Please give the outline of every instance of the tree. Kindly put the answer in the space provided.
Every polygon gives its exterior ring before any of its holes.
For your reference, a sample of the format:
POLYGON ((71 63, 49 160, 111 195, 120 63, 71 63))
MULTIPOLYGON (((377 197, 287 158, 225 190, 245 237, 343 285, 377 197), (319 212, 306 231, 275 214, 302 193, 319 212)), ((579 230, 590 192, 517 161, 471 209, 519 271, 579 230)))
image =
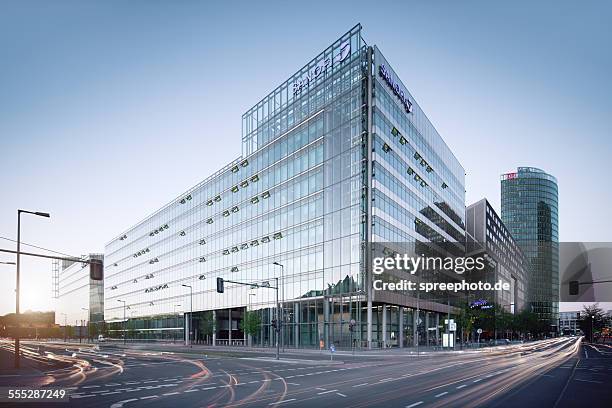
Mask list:
POLYGON ((214 325, 213 318, 213 314, 211 310, 206 312, 200 313, 196 315, 197 325, 197 330, 199 335, 199 339, 201 340, 213 334, 214 325))
POLYGON ((249 335, 255 335, 259 332, 261 325, 261 318, 259 314, 255 312, 251 311, 247 311, 244 315, 241 324, 241 328, 243 332, 249 335))
POLYGON ((579 325, 581 329, 585 334, 587 339, 588 339, 592 342, 598 339, 607 322, 607 316, 604 311, 600 308, 598 303, 590 306, 589 305, 585 305, 580 315, 579 325))

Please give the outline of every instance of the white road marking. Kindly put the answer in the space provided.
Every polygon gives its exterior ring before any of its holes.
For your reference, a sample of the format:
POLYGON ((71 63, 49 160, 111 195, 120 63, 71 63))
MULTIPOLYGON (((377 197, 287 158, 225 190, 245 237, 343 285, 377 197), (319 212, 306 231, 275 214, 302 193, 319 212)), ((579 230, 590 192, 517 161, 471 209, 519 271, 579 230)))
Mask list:
POLYGON ((435 398, 438 398, 447 394, 449 393, 446 391, 441 393, 440 393, 436 395, 435 394, 435 398))
POLYGON ((482 381, 482 379, 477 379, 472 381, 474 382, 472 383, 476 383, 482 381))
POLYGON ((332 390, 324 391, 317 393, 317 395, 321 395, 333 392, 337 392, 339 390, 336 389, 332 390))
POLYGON ((158 398, 158 395, 149 395, 151 396, 146 396, 140 397, 140 400, 150 399, 154 398, 158 398))
POLYGON ((292 399, 287 399, 279 402, 275 402, 267 404, 270 405, 268 406, 280 404, 293 401, 297 400, 294 398, 290 398, 292 399))
POLYGON ((128 403, 129 402, 137 401, 139 399, 128 399, 126 400, 120 401, 116 403, 112 404, 110 408, 122 408, 124 404, 128 403))
POLYGON ((574 379, 577 381, 593 383, 595 383, 600 384, 604 382, 600 381, 590 380, 582 379, 574 379))
POLYGON ((218 387, 214 386, 209 387, 203 388, 202 387, 201 391, 209 390, 211 389, 215 389, 218 387))
POLYGON ((288 385, 292 385, 299 386, 300 384, 295 383, 291 382, 287 382, 288 385))
POLYGON ((103 393, 100 395, 107 395, 118 394, 121 392, 117 391, 112 391, 114 392, 109 392, 103 393))
POLYGON ((336 393, 336 395, 343 397, 347 398, 345 397, 348 397, 344 394, 340 393, 336 393))
POLYGON ((352 386, 354 388, 364 386, 370 384, 368 383, 363 383, 361 384, 360 384, 352 386))
POLYGON ((394 378, 385 378, 387 379, 382 379, 378 381, 380 382, 386 382, 394 380, 394 378))
POLYGON ((98 388, 101 386, 99 385, 91 385, 87 386, 83 386, 82 388, 84 389, 91 388, 98 388))
POLYGON ((192 389, 184 391, 185 393, 194 392, 198 391, 198 389, 192 389))
POLYGON ((463 384, 465 385, 457 386, 456 389, 460 389, 465 387, 468 385, 463 384))
POLYGON ((93 394, 90 394, 86 395, 73 395, 70 397, 75 398, 82 398, 93 397, 97 396, 93 394))
POLYGON ((167 393, 161 394, 164 396, 178 395, 180 393, 178 392, 169 392, 171 393, 167 393))
POLYGON ((419 402, 414 403, 410 405, 406 406, 406 408, 411 408, 419 405, 423 403, 423 401, 419 401, 419 402))

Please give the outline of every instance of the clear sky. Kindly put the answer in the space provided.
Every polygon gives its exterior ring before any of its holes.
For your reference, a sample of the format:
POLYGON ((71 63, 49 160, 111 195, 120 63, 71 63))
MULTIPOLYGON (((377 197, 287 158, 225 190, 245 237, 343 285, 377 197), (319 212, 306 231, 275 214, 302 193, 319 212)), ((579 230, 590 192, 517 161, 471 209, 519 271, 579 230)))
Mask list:
MULTIPOLYGON (((103 251, 104 243, 198 182, 240 154, 241 114, 356 23, 361 21, 367 43, 378 45, 466 169, 467 204, 486 196, 499 211, 500 192, 499 175, 520 166, 537 166, 559 178, 561 241, 610 241, 612 192, 607 183, 612 159, 612 93, 611 2, 523 1, 504 2, 474 1, 277 1, 19 1, 3 0, 0 4, 0 237, 16 238, 16 208, 51 212, 52 219, 24 216, 21 240, 75 255, 103 251)), ((51 262, 26 259, 23 264, 22 309, 51 309, 51 262)), ((0 265, 0 315, 14 310, 14 267, 0 265)), ((0 239, 0 248, 14 248, 14 243, 0 239)), ((11 256, 0 253, 0 260, 12 260, 11 256)))

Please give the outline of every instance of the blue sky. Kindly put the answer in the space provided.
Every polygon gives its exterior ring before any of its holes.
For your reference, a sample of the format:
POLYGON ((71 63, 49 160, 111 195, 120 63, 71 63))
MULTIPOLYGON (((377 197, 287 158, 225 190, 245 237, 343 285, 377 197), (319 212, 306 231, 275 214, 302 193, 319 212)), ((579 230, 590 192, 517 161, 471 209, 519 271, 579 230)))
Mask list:
MULTIPOLYGON (((607 180, 612 154, 612 81, 608 78, 612 68, 610 3, 593 1, 587 5, 569 1, 513 2, 461 1, 334 2, 76 1, 3 1, 0 21, 0 237, 16 238, 16 208, 50 211, 52 219, 24 217, 22 240, 72 254, 100 252, 109 240, 240 154, 241 114, 356 23, 361 21, 367 43, 378 45, 467 171, 467 204, 486 196, 499 210, 499 175, 522 165, 540 167, 559 178, 561 241, 610 241, 611 222, 607 214, 612 198, 607 180)), ((50 309, 50 261, 24 260, 22 309, 50 309)), ((0 315, 14 309, 14 268, 0 265, 3 282, 11 283, 0 286, 0 315)), ((0 248, 15 248, 13 243, 0 239, 0 248)), ((0 254, 0 261, 11 257, 0 254)))

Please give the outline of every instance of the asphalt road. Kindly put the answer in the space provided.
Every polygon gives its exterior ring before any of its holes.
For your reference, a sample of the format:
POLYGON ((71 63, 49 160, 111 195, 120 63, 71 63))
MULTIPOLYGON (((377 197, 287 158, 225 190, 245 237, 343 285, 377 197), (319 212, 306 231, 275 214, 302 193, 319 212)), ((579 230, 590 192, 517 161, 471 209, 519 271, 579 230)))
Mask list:
MULTIPOLYGON (((270 353, 248 353, 242 352, 220 353, 201 350, 191 353, 176 351, 152 351, 130 348, 125 349, 104 345, 99 349, 89 346, 25 343, 26 349, 65 367, 47 370, 39 375, 0 377, 0 385, 46 385, 71 387, 70 407, 189 407, 212 406, 261 407, 276 406, 299 407, 471 407, 608 407, 612 398, 612 347, 600 345, 582 345, 579 338, 561 338, 519 345, 467 352, 411 354, 406 352, 349 354, 338 353, 332 363, 328 356, 310 352, 290 352, 277 362, 270 353)), ((10 346, 0 343, 5 350, 10 346)))

